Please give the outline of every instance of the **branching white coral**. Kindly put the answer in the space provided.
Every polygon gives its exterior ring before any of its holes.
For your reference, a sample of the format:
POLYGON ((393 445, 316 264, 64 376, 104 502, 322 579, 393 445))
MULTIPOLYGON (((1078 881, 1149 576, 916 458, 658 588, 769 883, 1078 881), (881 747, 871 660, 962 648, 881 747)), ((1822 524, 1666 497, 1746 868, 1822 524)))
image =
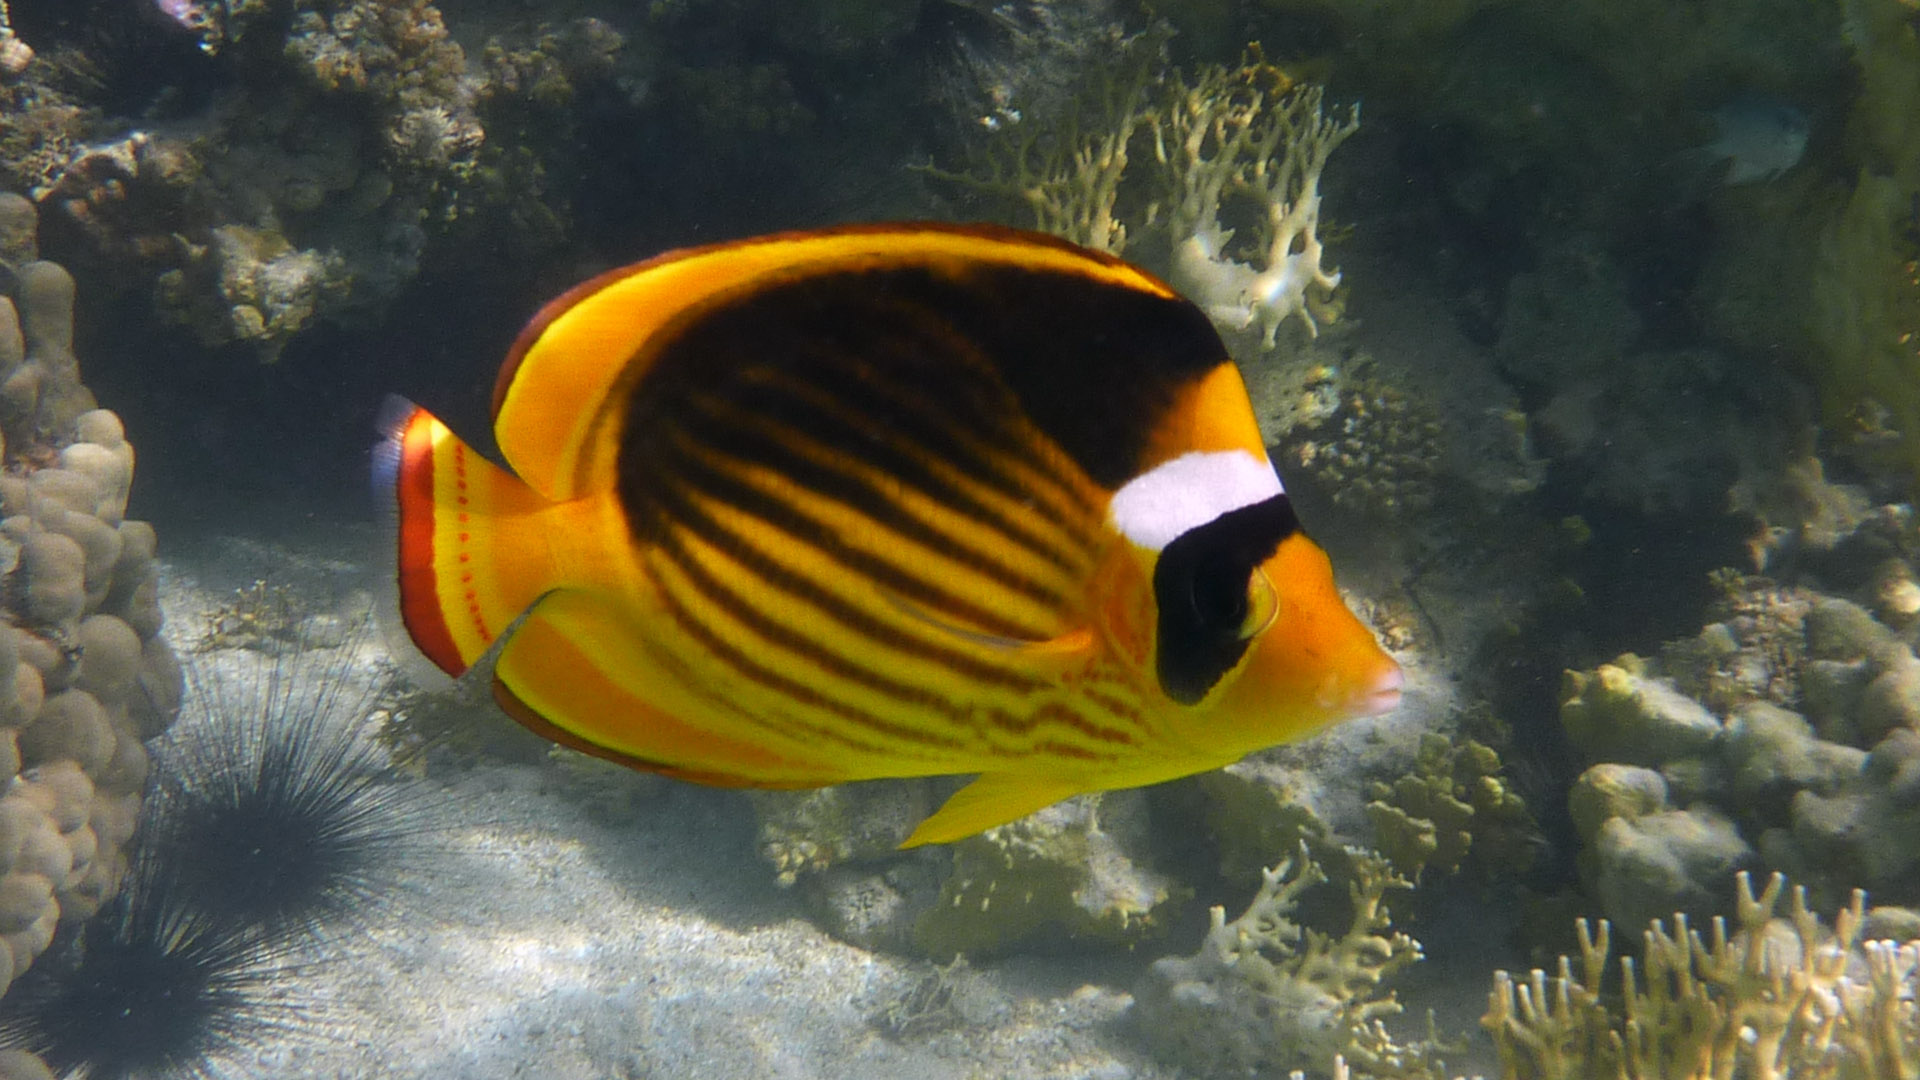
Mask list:
POLYGON ((1413 1078, 1441 1075, 1430 1044, 1397 1045, 1381 1023, 1402 1009, 1392 993, 1380 993, 1380 982, 1421 959, 1419 943, 1392 929, 1383 902, 1388 890, 1411 888, 1378 853, 1349 848, 1351 921, 1337 936, 1298 926, 1291 918, 1303 891, 1326 880, 1326 874, 1303 848, 1299 855, 1263 873, 1263 884, 1243 915, 1229 922, 1220 906, 1212 909, 1212 924, 1197 955, 1156 960, 1136 991, 1136 1015, 1167 1056, 1198 1072, 1227 1074, 1306 1065, 1324 1069, 1341 1054, 1363 1074, 1413 1078))
POLYGON ((1078 95, 1056 114, 996 121, 966 174, 929 169, 937 177, 1026 205, 1036 228, 1116 255, 1150 232, 1165 243, 1140 245, 1169 253, 1168 279, 1222 327, 1241 331, 1257 325, 1268 349, 1284 321, 1297 316, 1314 336, 1340 275, 1324 266, 1319 224, 1321 176, 1331 152, 1358 128, 1358 108, 1324 110, 1321 87, 1296 85, 1285 73, 1253 54, 1238 67, 1206 66, 1193 78, 1158 72, 1158 49, 1148 42, 1123 48, 1124 66, 1090 73, 1078 95), (1234 242, 1242 228, 1250 233, 1245 243, 1234 242))
POLYGON ((1323 300, 1338 284, 1341 275, 1324 267, 1318 230, 1321 174, 1332 151, 1359 127, 1357 106, 1329 115, 1322 110, 1323 91, 1317 86, 1293 87, 1266 65, 1249 64, 1235 70, 1215 66, 1202 70, 1193 87, 1179 86, 1170 108, 1152 118, 1154 151, 1169 185, 1165 209, 1174 243, 1171 282, 1203 307, 1218 324, 1242 329, 1258 323, 1265 347, 1273 347, 1278 326, 1297 314, 1316 337, 1319 328, 1309 304, 1309 289, 1319 289, 1323 300), (1256 262, 1243 262, 1228 254, 1236 231, 1222 223, 1223 203, 1248 198, 1257 209, 1256 262))

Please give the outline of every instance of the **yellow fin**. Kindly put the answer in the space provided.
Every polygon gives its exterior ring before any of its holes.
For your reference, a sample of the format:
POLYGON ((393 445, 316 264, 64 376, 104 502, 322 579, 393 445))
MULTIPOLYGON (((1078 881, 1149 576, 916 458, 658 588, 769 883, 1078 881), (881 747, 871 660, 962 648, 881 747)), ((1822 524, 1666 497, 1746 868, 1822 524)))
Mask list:
POLYGON ((506 712, 534 733, 569 747, 632 767, 709 785, 783 788, 816 786, 846 779, 831 763, 796 759, 764 746, 723 734, 696 716, 679 716, 662 707, 652 691, 670 681, 649 663, 649 649, 633 622, 610 599, 591 591, 564 589, 549 593, 516 623, 494 665, 494 696, 506 712))
POLYGON ((935 813, 922 822, 900 846, 905 849, 932 843, 949 843, 1015 820, 1090 789, 1080 780, 1025 773, 994 772, 983 774, 957 792, 935 813))

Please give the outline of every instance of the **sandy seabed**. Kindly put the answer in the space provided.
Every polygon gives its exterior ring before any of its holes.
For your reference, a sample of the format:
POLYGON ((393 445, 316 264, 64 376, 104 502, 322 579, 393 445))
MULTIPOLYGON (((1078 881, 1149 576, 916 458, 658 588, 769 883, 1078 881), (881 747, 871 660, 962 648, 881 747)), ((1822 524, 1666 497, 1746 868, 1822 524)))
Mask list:
MULTIPOLYGON (((548 763, 434 767, 427 778, 441 796, 426 856, 405 869, 396 895, 279 979, 273 995, 287 1017, 245 1043, 221 1071, 243 1077, 624 1080, 643 1078, 779 1078, 1155 1080, 1175 1073, 1152 1062, 1128 1029, 1124 985, 1137 965, 1116 972, 1106 960, 1021 960, 985 973, 1007 1002, 992 1022, 896 1039, 873 1020, 931 974, 931 965, 868 953, 830 938, 806 920, 797 895, 781 889, 755 853, 752 813, 740 795, 671 783, 620 819, 564 792, 565 773, 548 763)), ((321 610, 349 611, 370 592, 374 528, 306 523, 275 541, 227 536, 163 536, 168 630, 191 665, 219 669, 201 685, 234 686, 275 661, 251 650, 194 651, 211 610, 262 578, 321 610)), ((324 649, 296 660, 360 679, 378 679, 384 649, 376 639, 348 666, 324 649)), ((188 737, 206 709, 191 698, 173 737, 188 737)))

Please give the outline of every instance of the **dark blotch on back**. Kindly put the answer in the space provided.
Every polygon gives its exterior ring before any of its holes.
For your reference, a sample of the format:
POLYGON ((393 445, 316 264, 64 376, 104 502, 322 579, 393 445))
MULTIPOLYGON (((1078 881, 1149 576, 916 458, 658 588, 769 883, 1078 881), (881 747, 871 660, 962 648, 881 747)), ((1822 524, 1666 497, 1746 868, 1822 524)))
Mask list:
MULTIPOLYGON (((662 524, 656 484, 667 482, 654 463, 672 459, 661 448, 675 422, 676 404, 692 393, 750 396, 755 381, 776 370, 831 386, 849 370, 866 371, 878 386, 896 385, 950 404, 952 417, 975 427, 975 434, 989 444, 1012 441, 1016 409, 1047 434, 1098 483, 1112 490, 1136 475, 1145 442, 1180 388, 1229 359, 1205 315, 1189 303, 1065 273, 985 263, 956 276, 917 266, 834 272, 782 281, 694 314, 669 334, 661 357, 633 392, 621 450, 621 492, 633 529, 644 539, 662 524)), ((845 431, 822 431, 837 450, 860 457, 864 447, 849 445, 845 431)))
POLYGON ((1273 554, 1282 540, 1298 530, 1300 524, 1285 494, 1225 514, 1176 538, 1161 552, 1153 579, 1158 611, 1158 677, 1167 695, 1180 704, 1196 704, 1239 660, 1249 643, 1239 635, 1247 610, 1249 580, 1253 570, 1273 554))

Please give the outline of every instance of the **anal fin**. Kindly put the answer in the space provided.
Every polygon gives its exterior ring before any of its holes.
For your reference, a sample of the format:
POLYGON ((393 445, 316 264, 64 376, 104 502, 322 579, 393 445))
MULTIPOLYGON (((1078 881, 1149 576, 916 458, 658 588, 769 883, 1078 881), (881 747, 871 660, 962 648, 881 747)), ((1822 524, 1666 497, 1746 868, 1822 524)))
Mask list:
POLYGON ((559 590, 545 595, 517 624, 494 664, 494 695, 505 711, 529 730, 558 743, 630 767, 714 786, 786 788, 819 786, 845 779, 822 763, 803 761, 722 732, 662 700, 675 682, 652 661, 647 644, 628 616, 596 594, 586 590, 559 590))
POLYGON ((983 774, 951 796, 941 808, 922 822, 900 846, 905 849, 933 843, 949 843, 1023 817, 1088 789, 1083 781, 1026 773, 991 772, 983 774))

